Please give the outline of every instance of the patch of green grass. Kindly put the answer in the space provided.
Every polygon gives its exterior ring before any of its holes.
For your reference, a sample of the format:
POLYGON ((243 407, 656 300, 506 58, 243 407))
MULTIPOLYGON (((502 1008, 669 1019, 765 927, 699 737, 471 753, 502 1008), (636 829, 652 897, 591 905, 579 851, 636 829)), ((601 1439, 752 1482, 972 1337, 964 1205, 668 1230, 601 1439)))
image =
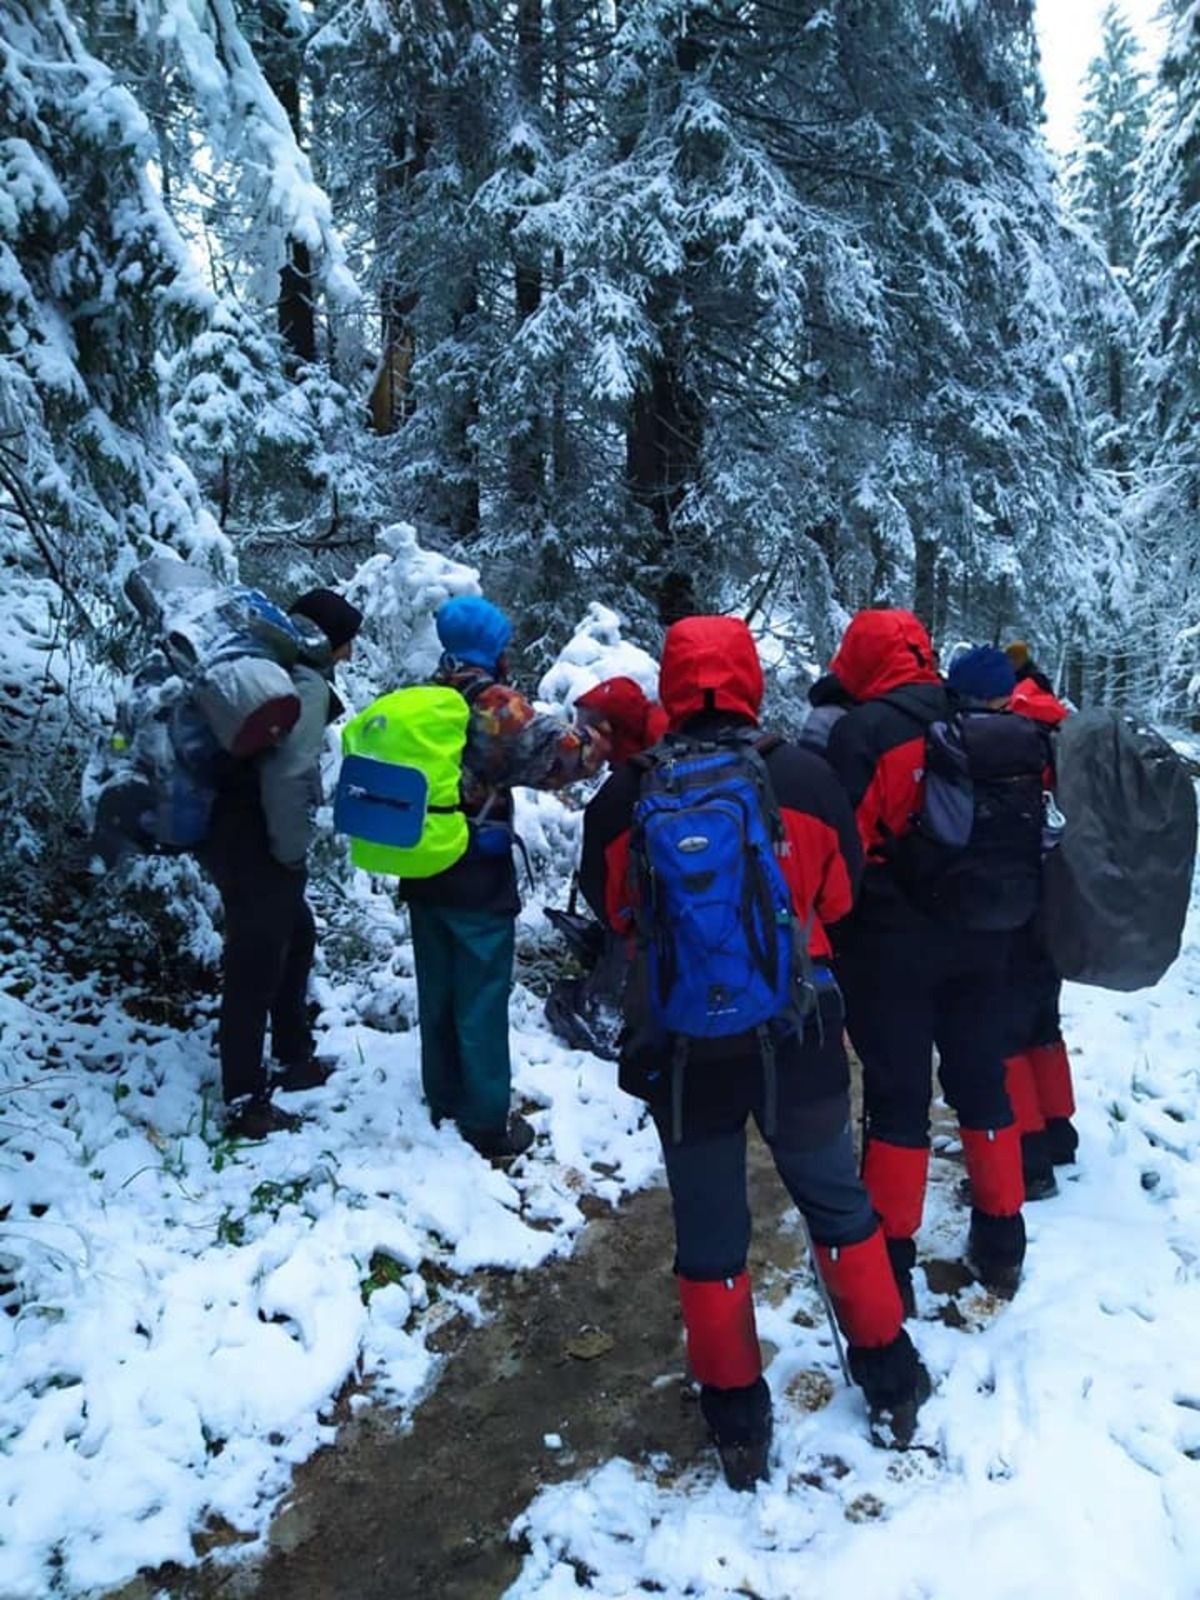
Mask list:
POLYGON ((369 1275, 360 1281, 360 1290, 364 1304, 369 1305, 372 1294, 389 1285, 401 1284, 409 1269, 394 1258, 377 1250, 369 1260, 369 1275))
POLYGON ((250 1195, 250 1212, 255 1215, 269 1214, 275 1219, 284 1207, 291 1204, 298 1205, 309 1184, 308 1177, 280 1182, 266 1180, 255 1186, 250 1195))
POLYGON ((230 1208, 225 1208, 217 1224, 216 1237, 218 1243, 238 1247, 242 1246, 246 1240, 246 1218, 234 1214, 230 1208))

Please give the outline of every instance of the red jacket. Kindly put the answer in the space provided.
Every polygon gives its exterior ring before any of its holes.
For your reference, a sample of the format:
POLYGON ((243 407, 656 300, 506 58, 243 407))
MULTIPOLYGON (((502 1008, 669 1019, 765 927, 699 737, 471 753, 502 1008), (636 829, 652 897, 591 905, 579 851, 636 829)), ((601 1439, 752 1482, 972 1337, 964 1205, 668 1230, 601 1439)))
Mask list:
POLYGON ((1070 714, 1068 708, 1049 691, 1039 686, 1033 678, 1027 678, 1018 682, 1008 703, 1012 711, 1050 727, 1058 726, 1070 714))
POLYGON ((926 729, 949 711, 945 687, 936 670, 932 646, 925 628, 912 613, 901 610, 869 610, 858 613, 850 624, 830 668, 858 704, 837 722, 830 735, 826 756, 851 798, 867 863, 866 887, 883 889, 883 850, 888 840, 907 831, 919 806, 924 770, 926 729))
MULTIPOLYGON (((786 850, 780 862, 799 919, 812 922, 811 951, 816 956, 827 956, 831 947, 825 930, 851 911, 862 861, 853 819, 841 787, 820 756, 796 746, 780 742, 765 754, 786 837, 786 850)), ((737 726, 756 723, 763 692, 762 673, 752 635, 739 619, 697 616, 677 623, 668 631, 660 672, 660 697, 672 731, 695 731, 709 737, 737 726)), ((618 932, 629 932, 633 922, 632 882, 629 867, 630 836, 641 775, 635 764, 617 769, 586 810, 580 884, 586 899, 601 920, 618 932)))

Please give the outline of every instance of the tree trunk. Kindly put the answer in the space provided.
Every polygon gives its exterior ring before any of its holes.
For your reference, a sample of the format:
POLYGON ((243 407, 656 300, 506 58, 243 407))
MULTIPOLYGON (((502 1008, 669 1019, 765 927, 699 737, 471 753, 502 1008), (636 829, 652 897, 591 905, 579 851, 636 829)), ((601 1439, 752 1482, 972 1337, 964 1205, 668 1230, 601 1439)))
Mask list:
MULTIPOLYGON (((311 254, 307 243, 289 236, 286 259, 281 269, 277 307, 278 330, 285 346, 288 369, 294 377, 302 366, 316 361, 317 349, 311 254)), ((298 143, 302 138, 300 41, 288 31, 286 13, 276 0, 265 0, 261 17, 264 33, 263 66, 268 82, 287 115, 298 143)))
POLYGON ((394 127, 389 158, 376 173, 376 242, 382 259, 392 259, 380 290, 380 364, 368 399, 372 430, 384 435, 393 433, 413 413, 414 401, 411 386, 411 371, 416 353, 416 333, 413 318, 419 300, 416 292, 402 287, 401 270, 404 264, 395 260, 395 246, 391 242, 399 231, 399 225, 412 184, 424 168, 433 139, 433 130, 425 107, 419 98, 412 115, 402 115, 394 127))
MULTIPOLYGON (((509 446, 508 474, 510 495, 517 506, 528 512, 540 507, 543 492, 545 460, 544 420, 538 403, 531 401, 525 414, 518 419, 509 446)), ((536 127, 540 122, 543 70, 542 0, 517 0, 516 21, 517 58, 516 67, 518 97, 522 115, 536 127)), ((542 268, 539 253, 517 246, 515 253, 514 280, 516 322, 518 329, 540 309, 542 295, 542 268)), ((532 175, 533 161, 525 156, 521 161, 522 170, 532 175)))
MULTIPOLYGON (((631 406, 626 429, 627 477, 632 500, 649 513, 653 532, 644 547, 644 564, 658 570, 658 608, 663 620, 678 613, 681 605, 697 609, 694 575, 702 565, 702 538, 691 537, 677 515, 699 472, 705 415, 704 401, 690 379, 685 319, 687 267, 681 275, 666 276, 659 282, 651 315, 659 334, 659 353, 650 361, 631 406)), ((676 78, 665 86, 659 116, 666 116, 682 95, 681 85, 702 66, 709 46, 694 32, 679 35, 675 47, 676 78)))
POLYGON ((914 574, 913 607, 914 613, 926 626, 932 635, 935 631, 936 619, 935 588, 937 565, 938 544, 936 540, 918 536, 914 542, 914 574))

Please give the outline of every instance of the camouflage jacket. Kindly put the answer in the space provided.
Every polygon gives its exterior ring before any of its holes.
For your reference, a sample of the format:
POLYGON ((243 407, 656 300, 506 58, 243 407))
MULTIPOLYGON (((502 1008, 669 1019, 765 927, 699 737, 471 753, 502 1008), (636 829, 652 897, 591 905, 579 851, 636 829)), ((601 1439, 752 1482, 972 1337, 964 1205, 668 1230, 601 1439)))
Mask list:
POLYGON ((596 772, 607 757, 607 740, 600 732, 569 725, 553 716, 537 712, 522 693, 510 685, 497 682, 482 668, 458 666, 438 673, 434 681, 454 688, 465 696, 472 710, 464 755, 463 802, 468 813, 476 813, 492 798, 491 814, 497 814, 497 799, 516 786, 553 791, 596 772))

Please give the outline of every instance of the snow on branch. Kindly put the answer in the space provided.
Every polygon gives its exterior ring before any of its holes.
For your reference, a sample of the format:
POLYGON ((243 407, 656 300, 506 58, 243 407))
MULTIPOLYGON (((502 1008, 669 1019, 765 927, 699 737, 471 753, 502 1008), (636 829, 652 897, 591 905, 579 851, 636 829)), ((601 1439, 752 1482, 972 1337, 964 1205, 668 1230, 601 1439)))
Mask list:
POLYGON ((334 229, 330 199, 315 179, 309 158, 300 147, 288 116, 268 81, 238 23, 232 0, 157 0, 158 36, 172 46, 194 92, 216 158, 231 165, 252 212, 260 213, 271 227, 264 229, 266 248, 282 260, 285 237, 306 245, 313 255, 315 276, 333 302, 345 306, 357 301, 360 293, 346 262, 344 249, 334 229))

